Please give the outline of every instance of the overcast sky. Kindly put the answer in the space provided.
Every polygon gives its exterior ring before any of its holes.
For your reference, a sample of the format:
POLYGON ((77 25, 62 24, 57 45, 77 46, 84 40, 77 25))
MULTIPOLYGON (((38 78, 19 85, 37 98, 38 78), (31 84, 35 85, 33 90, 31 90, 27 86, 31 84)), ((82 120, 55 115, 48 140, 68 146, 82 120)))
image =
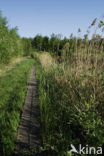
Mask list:
POLYGON ((52 33, 59 34, 63 34, 63 36, 65 36, 69 37, 72 32, 75 35, 77 35, 78 28, 81 28, 82 32, 82 35, 84 32, 85 34, 88 27, 92 22, 95 18, 96 18, 100 19, 104 14, 104 0, 1 0, 0 3, 0 9, 4 15, 2 16, 6 16, 9 22, 9 26, 10 24, 12 28, 13 27, 17 26, 19 29, 19 33, 21 37, 33 37, 37 34, 48 35, 49 37, 52 33))

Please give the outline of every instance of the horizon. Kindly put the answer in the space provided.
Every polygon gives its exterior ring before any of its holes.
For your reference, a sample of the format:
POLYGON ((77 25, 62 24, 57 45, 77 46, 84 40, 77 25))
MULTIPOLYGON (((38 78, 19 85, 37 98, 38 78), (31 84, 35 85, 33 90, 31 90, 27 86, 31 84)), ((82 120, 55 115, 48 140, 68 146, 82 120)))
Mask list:
MULTIPOLYGON (((38 34, 40 34, 43 36, 48 36, 50 37, 52 33, 56 34, 60 34, 64 37, 70 38, 69 37, 72 32, 74 36, 78 36, 78 31, 79 27, 82 31, 81 34, 81 38, 85 34, 89 26, 96 17, 99 21, 103 15, 103 11, 104 1, 102 0, 99 2, 98 0, 94 0, 90 1, 90 0, 86 1, 86 2, 82 0, 77 1, 75 0, 72 1, 68 0, 62 1, 64 0, 55 0, 51 1, 47 0, 41 1, 43 0, 36 1, 32 0, 28 1, 22 0, 15 1, 11 0, 9 3, 7 0, 5 0, 1 2, 1 5, 0 9, 2 12, 3 16, 6 16, 9 24, 9 27, 18 27, 18 32, 21 37, 30 37, 32 38, 38 34)), ((91 28, 91 35, 92 35, 96 28, 91 28)), ((98 30, 97 33, 101 34, 101 30, 98 30)))

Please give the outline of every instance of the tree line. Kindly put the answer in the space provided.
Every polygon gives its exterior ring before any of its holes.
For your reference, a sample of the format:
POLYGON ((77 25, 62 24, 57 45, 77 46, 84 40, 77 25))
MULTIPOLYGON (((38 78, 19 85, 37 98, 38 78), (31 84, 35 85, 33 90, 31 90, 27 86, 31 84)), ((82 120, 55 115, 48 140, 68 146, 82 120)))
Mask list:
POLYGON ((79 37, 72 36, 74 35, 72 33, 69 38, 66 38, 66 37, 62 39, 61 36, 62 35, 58 35, 52 34, 50 38, 47 36, 37 35, 32 39, 31 40, 31 45, 32 49, 36 50, 37 51, 46 51, 53 52, 53 53, 58 55, 60 56, 64 54, 68 56, 69 56, 75 52, 78 51, 85 49, 87 49, 87 50, 92 48, 92 51, 96 50, 94 49, 99 49, 100 51, 104 51, 104 38, 103 38, 98 34, 93 35, 91 39, 88 38, 88 34, 85 34, 83 38, 79 37))
POLYGON ((0 13, 0 64, 8 64, 11 60, 14 57, 21 56, 25 56, 30 55, 32 45, 31 47, 31 39, 25 38, 21 38, 18 33, 18 29, 17 27, 13 28, 10 28, 8 22, 7 18, 5 17, 3 17, 1 10, 0 13))
MULTIPOLYGON (((89 49, 96 52, 96 48, 97 49, 101 51, 104 51, 104 40, 100 35, 96 34, 95 33, 91 39, 90 40, 88 36, 89 32, 87 34, 86 33, 82 39, 79 35, 79 37, 75 37, 72 33, 69 38, 64 37, 63 39, 62 36, 63 35, 57 34, 59 35, 52 34, 51 37, 39 35, 39 34, 37 35, 33 38, 24 38, 26 37, 21 38, 18 34, 18 29, 17 27, 13 28, 9 28, 7 18, 2 16, 2 14, 0 11, 0 63, 5 63, 5 64, 9 63, 12 58, 18 56, 26 56, 30 55, 36 51, 38 52, 43 51, 51 52, 56 55, 60 56, 64 55, 66 56, 70 56, 74 54, 74 53, 84 49, 85 50, 86 48, 86 53, 89 49)), ((104 24, 101 20, 99 27, 104 26, 104 24)), ((81 31, 82 30, 78 29, 78 32, 81 33, 81 31)), ((91 26, 93 26, 92 24, 91 26)))

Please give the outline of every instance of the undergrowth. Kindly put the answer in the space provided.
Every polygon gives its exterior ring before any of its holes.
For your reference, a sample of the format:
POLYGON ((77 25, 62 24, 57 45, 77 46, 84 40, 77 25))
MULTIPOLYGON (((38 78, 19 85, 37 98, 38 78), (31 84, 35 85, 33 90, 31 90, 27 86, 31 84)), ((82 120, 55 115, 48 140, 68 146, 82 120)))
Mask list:
MULTIPOLYGON (((39 89, 40 105, 41 119, 42 127, 41 131, 43 139, 43 147, 45 152, 47 156, 67 156, 70 150, 70 145, 72 144, 78 149, 80 143, 84 146, 96 147, 103 146, 104 142, 104 133, 103 131, 104 127, 103 122, 104 124, 104 114, 103 116, 104 105, 103 107, 104 101, 103 97, 104 95, 104 89, 103 91, 104 83, 103 62, 99 62, 103 65, 92 64, 89 55, 87 58, 87 62, 83 61, 84 58, 80 59, 77 58, 77 62, 75 62, 73 57, 73 64, 70 60, 70 58, 67 59, 69 60, 60 64, 54 62, 53 58, 50 57, 49 54, 41 54, 38 58, 37 69, 37 77, 39 81, 39 89), (44 56, 42 60, 42 55, 44 56), (47 57, 47 59, 44 58, 47 57)), ((95 57, 96 59, 96 54, 95 57)))
POLYGON ((21 64, 16 64, 13 68, 5 73, 5 75, 0 77, 0 155, 5 156, 11 156, 14 149, 14 144, 16 140, 16 135, 20 119, 20 115, 22 111, 25 98, 25 96, 27 89, 27 82, 29 78, 30 71, 34 62, 34 60, 32 59, 25 59, 25 60, 20 63, 21 64))

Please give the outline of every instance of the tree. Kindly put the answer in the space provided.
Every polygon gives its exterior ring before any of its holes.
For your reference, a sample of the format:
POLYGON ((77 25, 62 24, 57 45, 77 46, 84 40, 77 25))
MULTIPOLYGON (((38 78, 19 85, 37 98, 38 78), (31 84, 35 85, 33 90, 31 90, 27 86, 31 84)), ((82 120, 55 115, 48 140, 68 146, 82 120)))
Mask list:
POLYGON ((33 39, 32 44, 32 46, 33 48, 38 50, 39 51, 43 50, 42 49, 42 45, 43 37, 40 35, 35 35, 37 36, 33 39))
POLYGON ((44 51, 48 51, 49 49, 49 37, 45 36, 44 38, 43 36, 42 45, 42 50, 44 51))
POLYGON ((61 35, 59 34, 57 35, 53 34, 51 35, 50 44, 50 49, 53 53, 54 52, 58 53, 59 51, 60 44, 61 40, 61 35))
POLYGON ((31 37, 30 39, 26 38, 24 38, 23 36, 22 41, 23 46, 24 56, 29 56, 31 53, 31 47, 32 49, 31 44, 31 37))
POLYGON ((0 10, 0 25, 6 26, 8 22, 7 23, 7 18, 2 16, 2 12, 0 10))

